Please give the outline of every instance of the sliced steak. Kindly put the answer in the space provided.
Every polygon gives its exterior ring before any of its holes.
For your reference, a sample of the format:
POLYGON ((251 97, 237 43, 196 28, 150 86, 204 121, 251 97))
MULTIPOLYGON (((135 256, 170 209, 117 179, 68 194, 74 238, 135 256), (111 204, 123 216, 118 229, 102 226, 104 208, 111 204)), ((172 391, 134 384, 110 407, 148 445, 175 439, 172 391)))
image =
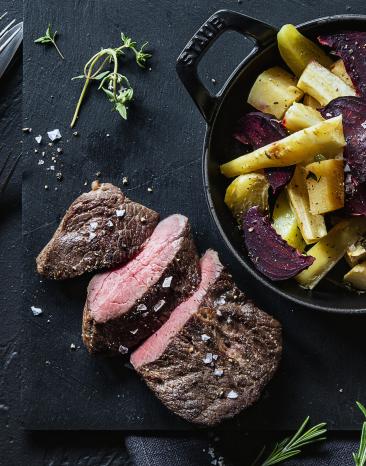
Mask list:
POLYGON ((178 415, 191 422, 207 425, 213 425, 240 412, 258 399, 262 390, 277 369, 282 351, 281 326, 276 320, 256 307, 235 285, 231 277, 224 269, 219 260, 216 252, 208 251, 201 260, 202 281, 196 293, 175 309, 167 322, 132 354, 131 363, 142 376, 148 385, 166 406, 178 415))
POLYGON ((125 352, 127 348, 133 347, 156 331, 167 319, 174 308, 194 292, 200 280, 199 260, 191 235, 188 219, 181 215, 173 215, 160 222, 140 253, 129 263, 112 271, 96 275, 89 284, 86 304, 84 309, 83 328, 83 339, 89 351, 125 352))
POLYGON ((55 233, 50 241, 41 252, 37 258, 37 269, 40 274, 48 278, 57 279, 71 278, 93 270, 109 268, 125 263, 137 254, 145 242, 151 235, 159 220, 159 215, 154 211, 127 198, 119 188, 109 183, 94 182, 91 191, 80 196, 71 204, 55 233))

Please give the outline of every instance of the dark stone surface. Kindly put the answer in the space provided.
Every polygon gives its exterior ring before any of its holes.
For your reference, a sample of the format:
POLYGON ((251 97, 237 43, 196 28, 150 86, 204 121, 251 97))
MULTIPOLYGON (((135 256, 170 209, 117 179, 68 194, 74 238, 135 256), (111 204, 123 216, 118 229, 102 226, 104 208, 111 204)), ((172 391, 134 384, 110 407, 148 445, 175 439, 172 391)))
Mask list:
MULTIPOLYGON (((90 53, 116 36, 116 31, 123 29, 141 39, 150 39, 156 51, 153 66, 158 71, 145 89, 132 110, 135 116, 121 129, 116 115, 109 122, 109 106, 94 93, 84 111, 78 130, 88 132, 93 126, 93 119, 84 115, 95 111, 95 134, 80 138, 80 142, 68 151, 68 162, 72 171, 77 157, 82 157, 85 172, 90 182, 96 169, 108 168, 108 152, 118 149, 119 158, 110 161, 114 172, 102 174, 104 179, 120 182, 122 174, 133 176, 129 191, 141 200, 150 199, 151 204, 166 214, 174 210, 190 213, 189 205, 200 205, 192 219, 202 247, 219 245, 219 237, 211 241, 212 225, 204 221, 206 209, 202 193, 199 163, 204 126, 198 114, 177 82, 173 68, 174 60, 181 47, 203 20, 218 8, 226 7, 247 13, 278 25, 290 19, 294 22, 334 13, 362 13, 362 1, 347 2, 283 1, 276 3, 276 9, 270 8, 274 2, 253 1, 239 3, 232 1, 186 1, 172 6, 167 2, 159 2, 162 14, 154 13, 153 2, 141 2, 131 9, 128 1, 118 13, 110 7, 95 12, 94 21, 87 23, 87 9, 93 9, 88 2, 37 2, 26 2, 26 9, 32 34, 41 35, 50 19, 64 32, 60 40, 65 52, 74 50, 75 61, 66 65, 71 76, 80 72, 80 65, 90 53), (138 126, 149 152, 143 159, 145 171, 131 175, 125 165, 129 159, 142 160, 143 151, 134 135, 134 125, 138 126), (146 197, 145 190, 152 180, 169 188, 169 197, 146 197), (107 129, 111 132, 113 143, 100 148, 101 154, 91 150, 95 140, 107 129), (65 39, 83 23, 88 24, 88 29, 73 45, 65 39), (159 17, 164 17, 173 24, 169 34, 159 31, 159 17), (178 98, 177 102, 166 99, 166 80, 174 82, 174 97, 178 98), (148 9, 152 29, 137 25, 148 9), (150 131, 140 129, 146 122, 146 106, 150 107, 150 131), (173 134, 161 128, 169 128, 171 118, 181 129, 173 134), (103 23, 114 27, 102 31, 109 36, 105 39, 96 32, 103 23), (131 142, 120 141, 117 136, 121 132, 130 132, 131 142), (167 151, 170 146, 171 161, 161 160, 160 155, 167 151), (172 108, 178 108, 179 118, 166 117, 172 108), (160 98, 149 100, 154 89, 160 98), (123 11, 129 13, 128 20, 124 19, 123 11), (166 175, 158 180, 163 168, 166 175), (139 116, 143 107, 145 117, 139 116)), ((29 330, 20 319, 22 288, 20 273, 22 265, 20 226, 20 169, 0 202, 1 220, 1 301, 2 323, 0 327, 0 465, 122 465, 128 463, 122 433, 98 432, 40 432, 22 432, 23 412, 19 399, 21 379, 19 355, 25 352, 19 337, 22 329, 29 340, 29 330)), ((354 416, 353 400, 362 396, 364 386, 361 382, 364 358, 363 335, 364 321, 352 319, 313 315, 299 310, 288 313, 288 305, 270 297, 266 307, 279 317, 286 316, 286 338, 295 355, 291 365, 288 361, 292 373, 283 397, 282 418, 288 417, 289 405, 302 405, 303 412, 315 412, 315 419, 331 420, 331 427, 340 427, 339 420, 346 418, 347 427, 358 427, 360 416, 354 416), (312 388, 311 399, 306 403, 303 394, 295 392, 297 378, 312 388)), ((36 87, 36 80, 30 80, 25 102, 25 117, 38 114, 34 132, 65 127, 78 89, 65 78, 53 50, 40 47, 34 51, 32 41, 28 34, 25 50, 32 51, 32 65, 26 52, 25 66, 42 85, 36 87), (58 74, 51 85, 57 90, 58 108, 49 114, 50 92, 46 85, 50 77, 50 69, 58 74)), ((2 82, 0 89, 0 107, 3 153, 10 149, 20 150, 20 141, 26 137, 21 133, 21 64, 19 58, 2 82)), ((45 240, 54 228, 58 216, 73 197, 83 189, 82 182, 73 186, 70 180, 61 193, 52 193, 42 211, 32 213, 26 208, 23 215, 40 227, 49 217, 54 220, 45 233, 41 229, 39 243, 45 240)), ((249 458, 237 445, 244 446, 244 438, 236 439, 225 433, 224 452, 241 464, 249 458)), ((231 47, 240 43, 230 35, 221 42, 227 53, 225 59, 229 69, 239 60, 238 51, 231 53, 231 47)), ((9 17, 21 17, 20 1, 0 1, 0 11, 9 11, 9 17)), ((207 83, 214 75, 220 84, 228 71, 206 62, 207 83)), ((41 386, 34 392, 33 405, 47 405, 48 389, 41 386)), ((350 464, 350 444, 338 449, 339 464, 350 464)), ((45 195, 41 189, 44 179, 39 179, 29 196, 37 200, 45 195)), ((28 173, 33 170, 38 177, 37 159, 28 154, 28 173)), ((64 328, 62 337, 68 342, 79 334, 77 330, 70 336, 64 328)), ((38 366, 30 366, 27 375, 36 374, 38 366)), ((50 350, 57 346, 58 341, 50 341, 50 350)), ((65 417, 74 418, 74 413, 69 411, 65 417)), ((24 386, 32 381, 27 378, 23 378, 24 386)), ((323 454, 325 465, 330 454, 323 454)), ((223 259, 229 263, 230 259, 225 253, 223 259)), ((235 270, 236 278, 242 274, 235 270)), ((51 177, 53 187, 57 184, 51 177)))

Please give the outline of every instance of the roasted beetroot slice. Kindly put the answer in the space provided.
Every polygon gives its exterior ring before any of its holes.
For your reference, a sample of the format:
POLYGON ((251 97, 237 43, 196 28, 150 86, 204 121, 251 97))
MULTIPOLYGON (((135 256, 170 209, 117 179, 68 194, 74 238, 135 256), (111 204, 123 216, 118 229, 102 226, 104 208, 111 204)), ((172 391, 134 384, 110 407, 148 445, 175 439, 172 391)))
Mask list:
MULTIPOLYGON (((249 146, 254 150, 281 139, 288 135, 286 129, 282 126, 281 122, 275 119, 272 115, 260 112, 250 112, 239 120, 234 136, 235 139, 245 145, 249 146)), ((280 189, 290 181, 293 175, 294 167, 286 167, 282 168, 276 168, 266 169, 265 172, 273 193, 276 195, 280 189)))
POLYGON ((321 113, 324 118, 331 118, 340 115, 342 115, 344 133, 347 144, 344 151, 344 157, 349 167, 350 173, 357 185, 366 182, 366 98, 353 97, 349 97, 341 97, 333 100, 326 106, 320 110, 321 113))
POLYGON ((248 254, 255 266, 263 275, 274 281, 286 280, 293 277, 303 270, 309 267, 314 261, 314 257, 303 255, 297 250, 286 243, 276 232, 270 223, 268 215, 262 213, 258 206, 249 209, 245 215, 243 225, 245 243, 248 251, 248 254))
POLYGON ((355 188, 353 192, 351 193, 346 192, 345 211, 347 214, 355 216, 366 216, 366 183, 363 183, 355 188))
POLYGON ((333 54, 339 57, 343 60, 346 69, 359 95, 366 96, 366 32, 345 31, 341 33, 319 36, 318 41, 323 45, 325 45, 331 48, 333 54))

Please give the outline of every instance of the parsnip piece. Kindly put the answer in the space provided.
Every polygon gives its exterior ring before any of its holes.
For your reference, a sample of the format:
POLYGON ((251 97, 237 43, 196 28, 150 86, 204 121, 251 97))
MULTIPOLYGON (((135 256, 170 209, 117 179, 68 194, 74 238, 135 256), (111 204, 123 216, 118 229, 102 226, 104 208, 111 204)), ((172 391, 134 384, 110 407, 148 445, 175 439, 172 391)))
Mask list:
POLYGON ((328 104, 332 100, 338 97, 345 96, 355 96, 356 94, 355 90, 346 84, 343 80, 315 61, 312 61, 307 65, 297 84, 298 87, 314 98, 323 106, 328 104))
POLYGON ((296 217, 290 205, 285 192, 282 192, 278 197, 275 203, 273 214, 273 226, 277 233, 291 246, 301 251, 303 251, 305 247, 305 243, 302 237, 297 221, 296 217))
POLYGON ((306 172, 303 166, 297 166, 292 179, 286 187, 287 195, 292 209, 296 217, 298 225, 302 234, 303 238, 308 245, 314 243, 327 234, 327 231, 324 219, 322 215, 313 215, 310 211, 309 198, 306 183, 306 172))
POLYGON ((309 95, 305 93, 303 101, 304 105, 308 106, 316 110, 320 108, 321 108, 321 104, 315 99, 309 95))
POLYGON ((352 268, 344 277, 344 281, 352 286, 357 289, 362 291, 366 291, 366 262, 357 265, 352 268))
POLYGON ((252 173, 239 176, 227 187, 225 198, 225 202, 239 223, 241 223, 245 212, 250 208, 254 206, 259 206, 264 211, 268 211, 268 196, 269 184, 265 175, 258 173, 252 173))
POLYGON ((323 214, 342 208, 344 205, 344 165, 342 160, 330 159, 312 163, 306 166, 306 182, 309 196, 310 208, 310 212, 313 214, 323 214))
POLYGON ((316 110, 303 104, 299 103, 293 103, 289 108, 285 114, 283 119, 283 123, 286 128, 291 132, 295 132, 308 127, 318 124, 324 120, 320 113, 316 110))
POLYGON ((366 260, 366 255, 365 238, 362 238, 354 244, 353 244, 348 248, 346 253, 345 256, 346 260, 351 267, 353 267, 359 263, 366 260))
POLYGON ((344 63, 342 59, 340 59, 333 64, 330 69, 331 72, 336 75, 340 78, 349 86, 354 89, 354 86, 350 77, 346 70, 344 63))
POLYGON ((345 145, 342 123, 342 117, 338 116, 322 122, 318 124, 292 134, 281 140, 275 142, 239 157, 225 164, 221 165, 221 173, 228 177, 233 177, 243 174, 257 171, 264 168, 287 166, 296 164, 313 158, 318 154, 322 154, 327 157, 333 157, 340 152, 345 145))
POLYGON ((314 60, 329 68, 333 62, 329 56, 316 44, 304 36, 291 24, 287 24, 282 26, 277 36, 279 50, 282 57, 285 62, 298 78, 310 61, 314 60))
POLYGON ((281 119, 288 107, 295 101, 300 101, 304 93, 296 87, 296 80, 293 76, 283 69, 279 67, 273 67, 261 73, 257 78, 250 92, 248 99, 248 103, 258 110, 274 115, 276 118, 281 119))
POLYGON ((306 253, 316 258, 314 262, 309 268, 295 277, 301 286, 312 290, 319 282, 336 264, 344 255, 348 247, 356 241, 362 235, 366 232, 366 217, 353 217, 342 221, 330 230, 331 231, 306 253))

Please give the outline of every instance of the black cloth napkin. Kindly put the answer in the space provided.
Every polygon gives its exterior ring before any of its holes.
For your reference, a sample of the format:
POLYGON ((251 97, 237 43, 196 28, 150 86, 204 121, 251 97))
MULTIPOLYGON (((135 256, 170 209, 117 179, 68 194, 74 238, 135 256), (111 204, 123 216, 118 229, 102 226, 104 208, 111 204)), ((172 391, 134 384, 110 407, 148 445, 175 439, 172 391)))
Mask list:
MULTIPOLYGON (((222 438, 208 435, 190 435, 130 436, 126 438, 126 447, 134 466, 250 466, 260 448, 263 443, 263 435, 258 433, 239 438, 236 434, 225 433, 222 438)), ((325 443, 311 446, 306 449, 302 455, 286 462, 286 466, 354 466, 352 453, 357 451, 359 434, 331 434, 329 440, 325 443)), ((272 440, 269 435, 264 441, 269 445, 276 440, 275 436, 272 440)))

